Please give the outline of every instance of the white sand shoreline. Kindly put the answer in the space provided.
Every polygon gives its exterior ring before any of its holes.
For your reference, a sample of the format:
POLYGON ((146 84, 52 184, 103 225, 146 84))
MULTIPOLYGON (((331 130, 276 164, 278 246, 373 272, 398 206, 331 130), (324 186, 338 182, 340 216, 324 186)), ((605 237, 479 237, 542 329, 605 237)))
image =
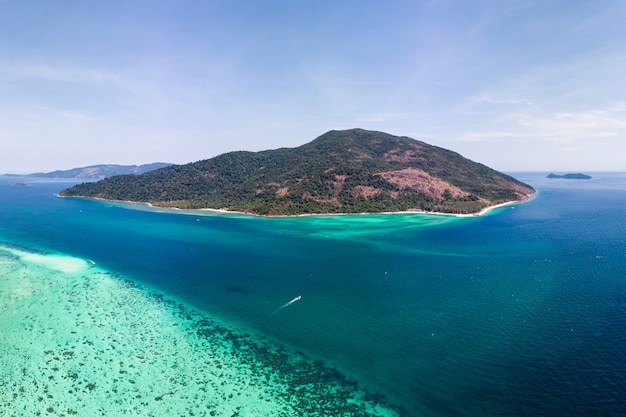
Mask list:
POLYGON ((464 214, 415 210, 383 212, 341 213, 308 213, 293 215, 263 215, 252 213, 232 210, 208 208, 192 209, 183 209, 176 207, 166 207, 156 206, 148 202, 140 202, 117 200, 111 200, 94 197, 66 197, 57 195, 57 197, 64 198, 82 198, 135 205, 143 205, 155 210, 160 210, 178 212, 190 212, 194 213, 201 212, 205 212, 226 215, 235 215, 256 217, 269 218, 291 218, 321 216, 349 216, 372 215, 386 215, 409 214, 444 216, 448 216, 462 218, 482 216, 498 208, 509 206, 530 201, 537 193, 528 195, 528 200, 514 200, 486 207, 476 213, 470 213, 464 214))
MULTIPOLYGON (((372 215, 385 215, 408 214, 434 215, 438 216, 467 217, 475 217, 484 215, 495 209, 529 201, 536 193, 528 196, 528 200, 514 200, 487 207, 476 213, 470 213, 464 214, 415 210, 383 212, 342 213, 311 213, 292 215, 262 215, 251 213, 221 209, 202 208, 200 209, 188 209, 170 208, 176 210, 194 210, 212 212, 222 214, 233 214, 251 216, 256 217, 275 218, 306 217, 319 216, 349 216, 372 215)), ((148 203, 142 203, 155 208, 162 208, 148 203)))

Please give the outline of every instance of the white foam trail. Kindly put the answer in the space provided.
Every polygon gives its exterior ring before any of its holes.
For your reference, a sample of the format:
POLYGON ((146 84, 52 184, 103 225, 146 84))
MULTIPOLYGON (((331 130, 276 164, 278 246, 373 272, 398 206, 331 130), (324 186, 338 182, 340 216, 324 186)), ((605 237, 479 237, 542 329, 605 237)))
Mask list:
POLYGON ((297 301, 301 300, 301 295, 299 295, 281 307, 279 308, 282 309, 292 304, 297 301))
POLYGON ((268 318, 273 316, 279 312, 283 309, 296 302, 300 300, 301 300, 302 296, 300 295, 299 295, 287 303, 277 309, 273 312, 272 312, 268 318))

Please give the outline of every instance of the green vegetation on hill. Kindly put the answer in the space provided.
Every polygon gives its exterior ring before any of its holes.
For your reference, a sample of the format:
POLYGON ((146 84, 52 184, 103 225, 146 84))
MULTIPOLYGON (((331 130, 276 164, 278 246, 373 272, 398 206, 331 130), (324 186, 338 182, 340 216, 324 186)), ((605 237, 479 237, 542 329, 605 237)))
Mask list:
POLYGON ((213 158, 184 165, 175 165, 138 175, 123 175, 111 177, 94 183, 79 184, 61 192, 63 196, 94 197, 115 200, 145 202, 160 206, 196 209, 201 208, 223 209, 265 215, 290 215, 314 213, 350 213, 418 210, 457 213, 475 213, 488 206, 508 201, 523 200, 534 191, 531 187, 483 165, 469 160, 454 152, 405 137, 398 137, 380 132, 353 129, 342 131, 331 131, 300 147, 254 152, 231 152, 213 158))

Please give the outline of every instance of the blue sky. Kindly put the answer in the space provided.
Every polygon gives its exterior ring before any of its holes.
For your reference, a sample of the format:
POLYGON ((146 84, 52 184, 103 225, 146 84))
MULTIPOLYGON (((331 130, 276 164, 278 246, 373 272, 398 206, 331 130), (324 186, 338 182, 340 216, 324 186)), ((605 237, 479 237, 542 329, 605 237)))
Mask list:
POLYGON ((184 164, 234 150, 260 150, 301 145, 330 130, 358 127, 411 137, 458 152, 467 157, 503 171, 530 170, 565 171, 626 170, 626 0, 462 0, 364 1, 112 0, 108 1, 0 0, 0 173, 25 173, 63 169, 103 163, 138 164, 160 161, 184 164))

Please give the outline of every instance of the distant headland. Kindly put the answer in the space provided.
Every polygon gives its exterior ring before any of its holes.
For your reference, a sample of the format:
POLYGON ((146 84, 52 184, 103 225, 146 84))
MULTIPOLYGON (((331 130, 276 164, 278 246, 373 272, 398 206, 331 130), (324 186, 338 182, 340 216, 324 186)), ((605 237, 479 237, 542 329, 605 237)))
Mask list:
POLYGON ((153 163, 140 165, 128 165, 106 164, 95 165, 65 170, 58 170, 50 172, 41 172, 24 175, 6 174, 3 176, 14 177, 30 177, 56 179, 73 179, 96 180, 103 179, 111 176, 120 175, 133 174, 138 175, 157 169, 173 165, 170 163, 157 162, 153 163))
POLYGON ((509 202, 526 200, 536 190, 512 177, 465 158, 457 153, 410 138, 360 129, 329 131, 311 142, 295 148, 284 148, 259 152, 231 152, 212 158, 184 165, 175 165, 155 170, 139 175, 125 175, 110 177, 100 181, 75 185, 60 192, 61 196, 76 196, 149 203, 155 206, 188 209, 213 209, 269 216, 345 213, 373 213, 413 211, 464 214, 478 213, 486 208, 509 202))
POLYGON ((588 175, 580 173, 572 173, 561 175, 559 175, 552 173, 547 176, 547 178, 554 179, 586 179, 584 180, 592 179, 592 177, 588 175))

